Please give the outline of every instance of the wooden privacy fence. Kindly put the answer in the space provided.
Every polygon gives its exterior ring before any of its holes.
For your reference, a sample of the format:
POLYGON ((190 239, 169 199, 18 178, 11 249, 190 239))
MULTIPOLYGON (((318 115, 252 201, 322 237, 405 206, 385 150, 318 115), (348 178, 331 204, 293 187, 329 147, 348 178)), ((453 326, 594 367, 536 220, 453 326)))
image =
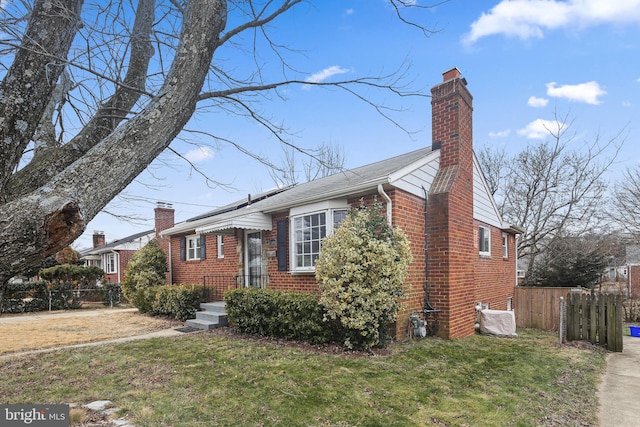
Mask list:
POLYGON ((619 295, 596 293, 587 294, 583 293, 568 293, 566 303, 566 318, 567 340, 586 340, 604 347, 611 351, 621 352, 623 348, 622 330, 623 326, 623 314, 622 297, 619 295))
POLYGON ((516 323, 517 327, 545 330, 546 331, 558 331, 560 323, 560 297, 565 298, 572 288, 542 287, 516 287, 513 300, 513 307, 516 318, 516 323))

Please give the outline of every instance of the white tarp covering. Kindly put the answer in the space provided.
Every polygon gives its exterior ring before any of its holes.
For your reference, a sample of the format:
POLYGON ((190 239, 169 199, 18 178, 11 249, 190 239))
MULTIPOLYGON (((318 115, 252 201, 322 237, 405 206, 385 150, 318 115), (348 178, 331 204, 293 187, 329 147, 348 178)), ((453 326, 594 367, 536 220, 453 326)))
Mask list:
POLYGON ((515 315, 513 311, 497 310, 492 310, 486 309, 480 311, 480 332, 483 334, 487 334, 505 336, 517 336, 516 331, 516 326, 515 315))

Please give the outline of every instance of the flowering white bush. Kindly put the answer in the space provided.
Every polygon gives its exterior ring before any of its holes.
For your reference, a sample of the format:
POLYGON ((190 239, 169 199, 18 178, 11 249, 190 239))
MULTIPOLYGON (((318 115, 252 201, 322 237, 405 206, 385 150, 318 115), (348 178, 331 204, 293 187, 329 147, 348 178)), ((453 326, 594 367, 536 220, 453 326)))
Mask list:
POLYGON ((316 266, 316 276, 321 291, 320 302, 325 308, 327 319, 338 320, 344 330, 344 345, 348 348, 369 348, 387 343, 389 324, 396 320, 400 305, 399 299, 403 294, 403 287, 411 257, 409 241, 402 231, 387 224, 380 202, 369 208, 352 209, 343 223, 332 235, 325 238, 316 266))

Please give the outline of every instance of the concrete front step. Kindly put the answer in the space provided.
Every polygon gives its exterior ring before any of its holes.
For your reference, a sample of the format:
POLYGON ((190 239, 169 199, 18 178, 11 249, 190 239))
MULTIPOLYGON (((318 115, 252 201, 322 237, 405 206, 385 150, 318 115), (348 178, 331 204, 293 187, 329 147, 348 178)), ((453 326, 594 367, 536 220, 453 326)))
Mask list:
POLYGON ((212 303, 203 303, 199 305, 203 311, 196 312, 196 319, 190 319, 185 322, 187 326, 205 330, 209 330, 215 328, 228 325, 224 304, 224 302, 216 302, 212 303))
POLYGON ((204 311, 214 312, 215 313, 226 314, 225 307, 225 303, 223 302, 211 302, 209 303, 202 303, 200 304, 200 308, 204 311))

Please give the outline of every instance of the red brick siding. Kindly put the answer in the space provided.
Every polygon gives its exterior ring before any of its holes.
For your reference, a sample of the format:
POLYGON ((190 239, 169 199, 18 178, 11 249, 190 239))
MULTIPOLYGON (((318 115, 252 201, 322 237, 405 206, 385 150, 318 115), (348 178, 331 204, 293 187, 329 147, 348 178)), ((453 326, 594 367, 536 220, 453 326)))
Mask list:
POLYGON ((424 225, 425 211, 425 203, 424 199, 398 189, 387 191, 392 201, 392 208, 393 226, 402 229, 409 239, 412 256, 412 261, 408 269, 408 275, 404 289, 403 308, 398 317, 395 334, 396 338, 402 338, 407 334, 409 317, 414 311, 422 312, 425 301, 425 272, 426 268, 425 255, 425 229, 424 225))
POLYGON ((217 236, 213 234, 206 234, 206 259, 202 260, 192 260, 180 261, 180 241, 181 237, 171 236, 171 283, 178 284, 187 284, 202 285, 204 275, 224 275, 235 276, 242 274, 241 263, 241 250, 242 246, 238 244, 238 236, 241 231, 236 231, 235 235, 224 235, 224 258, 217 258, 217 236))
POLYGON ((628 268, 629 293, 629 298, 636 299, 640 298, 640 265, 630 265, 628 268))
MULTIPOLYGON (((283 220, 289 221, 288 213, 273 214, 273 221, 272 230, 263 233, 264 239, 266 256, 263 257, 263 261, 267 263, 266 270, 270 277, 269 288, 277 290, 299 292, 304 292, 317 293, 319 292, 316 280, 314 274, 309 273, 299 274, 300 273, 293 274, 289 271, 278 271, 276 253, 277 248, 276 244, 277 240, 277 222, 283 220)), ((290 231, 290 223, 287 228, 288 232, 286 237, 287 243, 287 267, 290 267, 290 250, 289 241, 290 231)))
MULTIPOLYGON (((515 235, 508 235, 508 257, 504 259, 502 249, 502 236, 503 232, 499 229, 483 224, 482 225, 491 229, 491 257, 478 255, 475 264, 474 278, 476 302, 489 303, 491 309, 502 310, 507 310, 507 299, 513 297, 515 282, 515 235)), ((476 230, 482 224, 475 221, 474 225, 476 230)))

